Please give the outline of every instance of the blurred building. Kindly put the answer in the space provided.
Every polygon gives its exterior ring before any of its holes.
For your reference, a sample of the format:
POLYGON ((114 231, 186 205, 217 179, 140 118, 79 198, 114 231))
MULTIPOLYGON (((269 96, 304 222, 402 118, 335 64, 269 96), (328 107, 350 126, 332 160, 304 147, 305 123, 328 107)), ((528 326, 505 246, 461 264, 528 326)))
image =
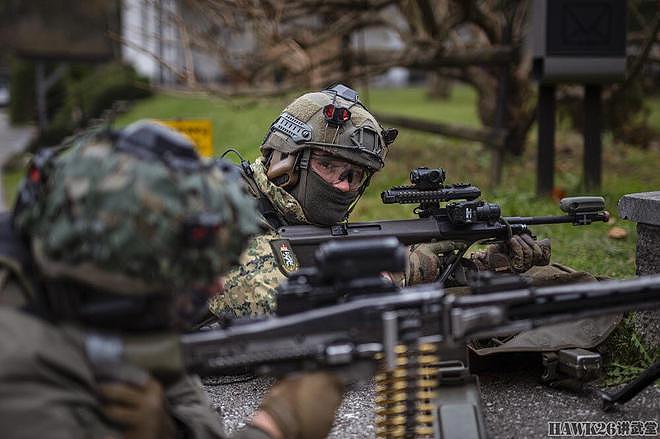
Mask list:
MULTIPOLYGON (((122 0, 121 9, 122 16, 121 23, 122 58, 135 67, 138 72, 150 78, 156 83, 170 86, 197 83, 229 84, 241 80, 224 69, 218 59, 217 50, 221 47, 224 53, 224 62, 236 67, 250 57, 250 53, 257 49, 257 38, 248 30, 240 32, 221 29, 201 11, 191 9, 188 3, 178 0, 122 0), (205 35, 206 45, 200 40, 195 40, 193 35, 205 35), (216 47, 207 44, 212 40, 216 47)), ((404 46, 397 33, 385 28, 372 28, 353 34, 350 43, 353 49, 366 51, 373 49, 400 49, 404 46)), ((398 68, 390 71, 375 80, 378 84, 401 85, 408 83, 408 70, 398 68)), ((342 50, 338 40, 328 44, 321 53, 326 56, 329 50, 342 50)), ((319 72, 310 72, 310 83, 315 83, 314 78, 319 72)))
POLYGON ((183 71, 182 59, 178 42, 178 32, 171 20, 165 20, 164 16, 167 12, 176 13, 177 7, 177 0, 159 0, 155 1, 137 0, 123 0, 121 8, 122 14, 122 29, 121 33, 122 45, 122 58, 133 66, 141 74, 150 78, 157 83, 171 83, 175 81, 175 71, 183 71))
POLYGON ((212 50, 201 48, 193 38, 192 33, 214 32, 217 36, 218 44, 223 44, 235 51, 249 51, 254 44, 249 35, 224 35, 222 30, 208 29, 209 24, 199 12, 185 7, 180 0, 122 0, 122 56, 125 61, 133 65, 138 72, 150 78, 156 83, 167 85, 184 84, 192 78, 196 83, 223 82, 224 76, 218 60, 213 56, 212 50))

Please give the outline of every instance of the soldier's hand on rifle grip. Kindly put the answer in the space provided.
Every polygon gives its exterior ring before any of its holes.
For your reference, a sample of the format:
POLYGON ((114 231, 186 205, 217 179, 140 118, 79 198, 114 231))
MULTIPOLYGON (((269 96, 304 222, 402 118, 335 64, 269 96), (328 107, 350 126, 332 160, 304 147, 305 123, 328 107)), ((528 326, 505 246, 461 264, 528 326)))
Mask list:
POLYGON ((537 241, 527 234, 513 236, 508 242, 504 243, 492 244, 483 252, 476 252, 471 255, 471 259, 480 271, 489 271, 511 273, 521 273, 525 272, 534 266, 539 266, 548 265, 550 261, 551 251, 551 244, 549 239, 545 239, 537 241))
POLYGON ((460 248, 464 248, 464 244, 458 242, 448 241, 441 241, 439 242, 422 244, 411 246, 410 249, 409 262, 405 280, 406 285, 412 285, 432 282, 436 280, 445 266, 446 262, 445 255, 451 253, 460 248))
POLYGON ((150 376, 142 386, 131 383, 117 382, 99 384, 99 393, 103 401, 102 409, 105 417, 123 428, 124 438, 129 439, 164 439, 176 437, 176 428, 174 422, 169 413, 163 389, 160 383, 150 376))
MULTIPOLYGON (((280 433, 279 437, 289 439, 319 439, 324 438, 328 435, 334 421, 336 411, 342 400, 344 385, 340 379, 335 374, 327 372, 315 372, 302 374, 287 378, 276 384, 262 402, 260 410, 255 417, 255 421, 265 413, 274 421, 280 433)), ((253 421, 253 424, 259 427, 258 423, 253 421)))

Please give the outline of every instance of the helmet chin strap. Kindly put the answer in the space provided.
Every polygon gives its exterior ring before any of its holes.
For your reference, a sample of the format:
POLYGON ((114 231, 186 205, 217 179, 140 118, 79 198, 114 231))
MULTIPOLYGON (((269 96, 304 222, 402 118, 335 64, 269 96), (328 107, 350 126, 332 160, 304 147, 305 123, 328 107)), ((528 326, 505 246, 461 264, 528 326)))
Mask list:
POLYGON ((309 167, 309 163, 311 156, 311 148, 305 148, 302 152, 297 166, 299 170, 303 170, 301 169, 307 170, 309 167))
POLYGON ((307 177, 309 170, 309 162, 311 155, 311 148, 305 148, 300 154, 296 166, 298 174, 298 182, 292 187, 287 189, 288 192, 292 194, 297 201, 302 204, 307 190, 307 177))

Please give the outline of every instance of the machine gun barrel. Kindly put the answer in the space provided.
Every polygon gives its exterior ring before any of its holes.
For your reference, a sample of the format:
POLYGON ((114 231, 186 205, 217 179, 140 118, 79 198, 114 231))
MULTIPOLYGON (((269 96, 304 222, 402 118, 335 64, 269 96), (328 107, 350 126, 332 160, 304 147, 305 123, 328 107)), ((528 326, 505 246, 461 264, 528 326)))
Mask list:
POLYGON ((397 345, 406 341, 406 335, 415 324, 418 339, 432 340, 446 346, 464 343, 467 338, 508 335, 542 326, 612 313, 660 307, 660 275, 634 279, 538 288, 526 287, 507 291, 456 297, 445 293, 439 284, 430 284, 378 295, 362 296, 346 302, 261 321, 240 321, 225 329, 188 334, 181 337, 184 361, 188 370, 204 375, 219 375, 234 370, 238 367, 251 369, 256 372, 276 375, 297 370, 331 369, 361 361, 373 361, 394 351, 397 345))

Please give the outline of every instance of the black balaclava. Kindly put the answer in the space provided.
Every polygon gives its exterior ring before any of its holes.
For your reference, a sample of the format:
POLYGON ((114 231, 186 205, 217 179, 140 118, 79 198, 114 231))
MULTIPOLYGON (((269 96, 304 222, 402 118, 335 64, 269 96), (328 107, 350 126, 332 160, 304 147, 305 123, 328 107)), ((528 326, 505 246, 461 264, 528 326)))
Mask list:
POLYGON ((360 195, 360 191, 350 192, 343 192, 333 187, 309 167, 300 171, 300 178, 297 184, 289 191, 302 207, 306 218, 312 223, 322 225, 332 225, 344 220, 352 204, 360 195))

